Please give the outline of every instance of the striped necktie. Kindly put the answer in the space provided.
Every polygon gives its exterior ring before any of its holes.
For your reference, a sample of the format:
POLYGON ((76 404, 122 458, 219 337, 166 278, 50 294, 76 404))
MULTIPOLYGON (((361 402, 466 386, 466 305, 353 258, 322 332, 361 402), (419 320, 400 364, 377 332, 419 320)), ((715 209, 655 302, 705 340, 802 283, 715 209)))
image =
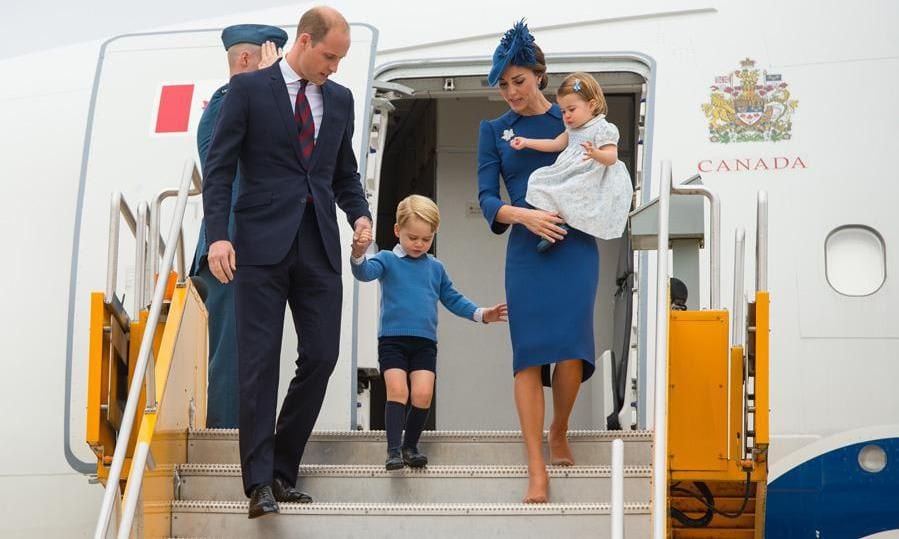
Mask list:
POLYGON ((305 92, 308 81, 304 79, 300 79, 300 84, 296 99, 295 108, 295 119, 297 123, 298 131, 298 139, 300 144, 302 156, 305 162, 308 162, 314 147, 314 136, 315 132, 314 119, 312 115, 310 106, 306 97, 305 92))

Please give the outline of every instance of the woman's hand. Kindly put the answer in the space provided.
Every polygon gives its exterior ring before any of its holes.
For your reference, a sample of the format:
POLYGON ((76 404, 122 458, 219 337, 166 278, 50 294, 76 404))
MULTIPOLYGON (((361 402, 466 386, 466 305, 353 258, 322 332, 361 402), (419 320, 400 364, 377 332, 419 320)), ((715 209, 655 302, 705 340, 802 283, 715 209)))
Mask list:
POLYGON ((516 136, 517 137, 512 138, 509 144, 513 149, 517 150, 521 150, 527 148, 528 139, 524 137, 520 137, 516 136))
POLYGON ((482 319, 483 323, 489 323, 503 321, 507 321, 508 309, 507 304, 503 303, 484 310, 482 319))
POLYGON ((531 232, 536 235, 553 243, 562 240, 567 232, 558 225, 564 224, 564 221, 557 212, 550 212, 538 209, 516 208, 519 213, 517 222, 523 225, 531 232))

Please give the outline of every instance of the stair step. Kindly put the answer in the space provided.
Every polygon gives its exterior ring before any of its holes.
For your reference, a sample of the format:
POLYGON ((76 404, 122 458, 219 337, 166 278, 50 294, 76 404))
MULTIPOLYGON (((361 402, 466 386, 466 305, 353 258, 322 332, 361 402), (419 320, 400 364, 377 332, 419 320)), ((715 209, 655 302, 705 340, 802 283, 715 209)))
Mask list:
MULTIPOLYGON (((252 520, 247 519, 247 502, 215 502, 179 501, 172 504, 172 535, 179 537, 297 537, 311 538, 324 537, 381 537, 416 536, 436 539, 466 537, 609 537, 609 505, 600 503, 564 504, 354 504, 347 503, 281 504, 281 514, 267 516, 252 520)), ((649 504, 625 504, 625 537, 650 537, 649 504)))
MULTIPOLYGON (((425 431, 418 446, 433 463, 479 465, 518 465, 527 461, 520 431, 425 431)), ((386 437, 384 431, 323 431, 314 433, 307 444, 303 460, 303 464, 362 465, 382 463, 386 455, 386 437)), ((620 437, 624 442, 624 465, 647 465, 651 463, 652 451, 651 445, 652 435, 646 431, 584 431, 569 432, 569 440, 576 464, 594 467, 611 463, 611 441, 620 437)), ((238 433, 236 429, 205 429, 191 431, 189 435, 188 458, 190 463, 227 464, 239 464, 238 433)))
MULTIPOLYGON (((317 501, 331 503, 518 503, 527 487, 527 466, 446 466, 436 465, 421 469, 406 468, 387 472, 382 465, 305 465, 300 467, 297 487, 310 493, 317 501)), ((238 465, 205 465, 187 464, 178 467, 180 483, 176 496, 181 500, 245 501, 238 465)), ((560 503, 597 503, 610 500, 611 470, 609 466, 588 466, 559 467, 549 466, 552 501, 560 503)), ((639 504, 650 499, 651 466, 626 466, 624 470, 624 500, 639 504)))

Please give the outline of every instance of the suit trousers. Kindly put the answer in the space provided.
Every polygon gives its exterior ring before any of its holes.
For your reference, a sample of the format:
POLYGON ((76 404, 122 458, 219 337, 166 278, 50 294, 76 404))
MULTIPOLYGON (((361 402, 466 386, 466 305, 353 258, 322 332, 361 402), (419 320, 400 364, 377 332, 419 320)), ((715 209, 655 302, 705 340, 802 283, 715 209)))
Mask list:
POLYGON ((280 263, 268 266, 243 266, 238 263, 235 278, 235 299, 240 391, 239 444, 244 491, 248 496, 256 486, 270 484, 277 476, 295 486, 303 451, 321 409, 328 381, 338 358, 342 299, 341 275, 333 269, 328 261, 315 215, 314 205, 308 204, 292 247, 280 263), (290 306, 298 339, 296 369, 275 424, 281 345, 286 303, 290 306))
POLYGON ((209 342, 207 400, 207 414, 206 427, 211 428, 238 428, 239 408, 237 342, 235 329, 234 284, 222 284, 212 274, 205 261, 197 275, 204 280, 208 290, 205 305, 208 312, 208 336, 209 342))

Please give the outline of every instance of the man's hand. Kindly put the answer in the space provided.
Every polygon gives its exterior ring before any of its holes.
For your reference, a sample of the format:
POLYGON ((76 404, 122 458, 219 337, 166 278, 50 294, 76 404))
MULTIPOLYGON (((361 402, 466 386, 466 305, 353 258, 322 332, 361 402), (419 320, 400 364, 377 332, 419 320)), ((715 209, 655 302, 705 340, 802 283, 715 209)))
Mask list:
POLYGON ((372 242, 372 238, 371 227, 367 228, 363 228, 358 234, 354 234, 354 238, 352 246, 352 257, 357 259, 363 256, 372 242))
POLYGON ((226 284, 234 279, 234 272, 236 269, 236 259, 235 252, 230 241, 224 240, 220 240, 210 244, 207 256, 207 262, 211 272, 221 283, 226 284))
POLYGON ((484 310, 482 321, 485 323, 497 322, 502 321, 507 321, 508 309, 507 304, 503 303, 484 310))
POLYGON ((261 45, 261 58, 257 69, 262 69, 270 66, 276 62, 282 55, 282 50, 276 47, 272 41, 267 41, 261 45))

